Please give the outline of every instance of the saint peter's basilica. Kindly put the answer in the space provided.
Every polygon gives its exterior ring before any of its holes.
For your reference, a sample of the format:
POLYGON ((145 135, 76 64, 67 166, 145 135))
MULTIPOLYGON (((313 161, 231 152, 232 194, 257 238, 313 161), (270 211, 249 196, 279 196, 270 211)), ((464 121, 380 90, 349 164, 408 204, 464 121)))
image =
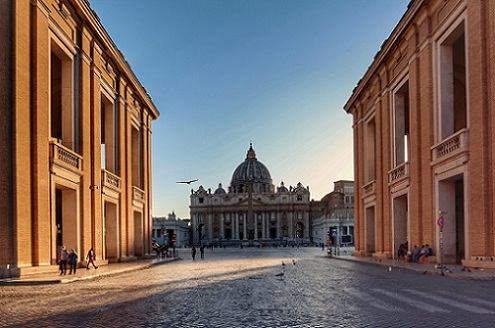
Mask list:
POLYGON ((190 211, 193 244, 240 245, 276 245, 300 243, 310 241, 310 196, 309 187, 304 187, 300 182, 294 187, 285 187, 283 182, 275 188, 269 171, 266 166, 256 158, 256 154, 251 144, 244 161, 235 169, 227 192, 220 183, 214 192, 201 186, 196 191, 191 189, 190 202, 190 211))

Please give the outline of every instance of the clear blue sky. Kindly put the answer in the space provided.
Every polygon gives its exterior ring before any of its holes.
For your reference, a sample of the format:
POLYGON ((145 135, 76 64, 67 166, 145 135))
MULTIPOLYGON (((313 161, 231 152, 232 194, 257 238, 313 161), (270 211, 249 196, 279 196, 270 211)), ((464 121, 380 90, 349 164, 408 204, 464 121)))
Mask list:
POLYGON ((191 187, 196 189, 201 185, 214 191, 221 182, 227 191, 234 169, 244 161, 251 140, 259 161, 266 165, 277 187, 282 180, 287 187, 299 183, 309 186, 313 199, 319 200, 333 189, 333 182, 342 179, 353 180, 353 160, 352 117, 344 112, 343 107, 384 41, 390 34, 406 10, 409 0, 173 0, 90 0, 91 6, 99 16, 103 25, 132 68, 137 77, 150 94, 161 115, 153 124, 153 216, 165 216, 173 211, 181 218, 189 217, 189 199, 191 187), (191 186, 174 183, 195 178, 201 179, 191 186))

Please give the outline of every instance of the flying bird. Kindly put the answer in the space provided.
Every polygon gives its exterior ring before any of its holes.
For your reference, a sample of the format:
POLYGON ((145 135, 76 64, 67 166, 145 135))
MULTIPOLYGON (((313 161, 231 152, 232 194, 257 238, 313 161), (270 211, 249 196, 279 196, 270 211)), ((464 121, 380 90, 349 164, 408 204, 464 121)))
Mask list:
POLYGON ((189 185, 194 182, 198 181, 200 179, 192 179, 194 180, 184 181, 177 181, 176 183, 184 184, 188 184, 189 185))

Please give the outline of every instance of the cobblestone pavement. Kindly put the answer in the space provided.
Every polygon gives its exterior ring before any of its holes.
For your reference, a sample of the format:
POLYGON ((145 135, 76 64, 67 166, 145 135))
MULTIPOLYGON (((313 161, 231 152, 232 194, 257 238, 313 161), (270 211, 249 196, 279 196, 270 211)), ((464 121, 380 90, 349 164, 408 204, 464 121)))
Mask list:
POLYGON ((493 327, 495 320, 495 283, 491 281, 467 281, 397 269, 390 271, 385 267, 329 258, 318 248, 281 248, 277 249, 223 249, 207 250, 205 259, 193 261, 189 258, 136 271, 66 284, 31 286, 0 286, 0 327, 43 327, 47 326, 84 327, 322 327, 493 327))

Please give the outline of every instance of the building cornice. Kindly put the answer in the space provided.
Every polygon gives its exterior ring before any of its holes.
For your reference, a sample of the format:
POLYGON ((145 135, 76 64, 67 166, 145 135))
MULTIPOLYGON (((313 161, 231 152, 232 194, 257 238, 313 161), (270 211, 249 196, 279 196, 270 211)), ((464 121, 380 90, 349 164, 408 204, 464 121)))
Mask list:
POLYGON ((372 63, 353 91, 351 96, 344 106, 344 110, 348 113, 350 113, 356 101, 377 71, 381 66, 389 54, 394 50, 397 43, 401 41, 401 37, 412 20, 418 12, 421 7, 430 0, 411 0, 407 10, 391 33, 389 37, 383 42, 381 47, 377 54, 376 54, 372 63))
POLYGON ((104 47, 103 51, 114 61, 120 71, 124 72, 127 79, 139 95, 140 100, 147 105, 146 106, 152 115, 153 119, 157 119, 160 114, 149 94, 139 81, 133 71, 129 63, 126 61, 124 56, 113 41, 103 26, 96 12, 92 9, 88 0, 73 0, 74 8, 79 16, 83 17, 83 21, 88 24, 87 28, 93 32, 94 37, 98 39, 101 43, 101 46, 104 47))

